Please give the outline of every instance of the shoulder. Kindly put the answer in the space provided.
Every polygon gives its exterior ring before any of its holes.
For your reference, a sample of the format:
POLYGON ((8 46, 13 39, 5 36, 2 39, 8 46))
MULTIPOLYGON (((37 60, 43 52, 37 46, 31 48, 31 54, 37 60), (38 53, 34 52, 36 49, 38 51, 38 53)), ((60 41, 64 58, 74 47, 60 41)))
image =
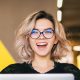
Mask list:
POLYGON ((75 80, 80 80, 80 71, 75 65, 67 63, 57 63, 59 67, 63 70, 64 70, 65 73, 71 73, 75 76, 75 80))
POLYGON ((27 69, 29 67, 27 63, 23 62, 25 63, 17 63, 8 65, 8 66, 1 71, 1 73, 20 73, 24 71, 26 67, 27 69))
POLYGON ((65 63, 61 63, 57 62, 57 65, 65 70, 71 71, 75 71, 75 72, 80 70, 73 64, 65 63))

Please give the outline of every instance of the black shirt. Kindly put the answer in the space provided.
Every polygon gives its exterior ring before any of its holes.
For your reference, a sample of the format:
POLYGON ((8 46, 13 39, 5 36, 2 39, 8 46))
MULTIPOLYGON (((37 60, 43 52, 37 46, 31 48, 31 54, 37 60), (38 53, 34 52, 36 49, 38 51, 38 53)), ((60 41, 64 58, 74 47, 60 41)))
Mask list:
MULTIPOLYGON (((34 73, 41 74, 39 72, 35 70, 32 66, 32 64, 28 64, 24 62, 25 63, 20 63, 12 64, 6 67, 6 68, 1 71, 1 73, 8 73, 12 74, 19 73, 20 74, 21 73, 25 73, 25 74, 29 73, 32 74, 36 74, 34 73)), ((76 80, 80 80, 80 71, 77 67, 72 64, 62 63, 54 62, 54 65, 55 63, 54 69, 48 70, 50 71, 45 72, 45 74, 50 73, 72 73, 74 75, 75 79, 76 80)))

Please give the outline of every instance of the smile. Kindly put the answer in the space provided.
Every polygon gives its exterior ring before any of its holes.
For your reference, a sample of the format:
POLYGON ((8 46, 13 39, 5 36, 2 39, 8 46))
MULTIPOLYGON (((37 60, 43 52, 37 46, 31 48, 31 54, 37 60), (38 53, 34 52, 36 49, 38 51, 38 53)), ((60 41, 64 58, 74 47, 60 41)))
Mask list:
POLYGON ((47 48, 45 47, 49 44, 46 42, 40 42, 36 43, 37 47, 40 48, 47 48))

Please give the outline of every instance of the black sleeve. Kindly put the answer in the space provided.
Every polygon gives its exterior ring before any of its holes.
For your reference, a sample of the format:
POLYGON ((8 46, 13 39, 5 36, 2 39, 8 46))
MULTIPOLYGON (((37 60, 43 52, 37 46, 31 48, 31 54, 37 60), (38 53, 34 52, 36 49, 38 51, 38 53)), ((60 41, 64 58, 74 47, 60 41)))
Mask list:
POLYGON ((21 68, 20 70, 21 67, 22 69, 21 64, 17 63, 15 64, 13 64, 9 65, 0 72, 3 73, 11 73, 9 74, 16 73, 20 73, 21 68))
POLYGON ((80 80, 80 71, 77 67, 72 64, 69 64, 69 67, 67 64, 65 68, 66 72, 68 72, 73 74, 75 78, 75 80, 80 80))

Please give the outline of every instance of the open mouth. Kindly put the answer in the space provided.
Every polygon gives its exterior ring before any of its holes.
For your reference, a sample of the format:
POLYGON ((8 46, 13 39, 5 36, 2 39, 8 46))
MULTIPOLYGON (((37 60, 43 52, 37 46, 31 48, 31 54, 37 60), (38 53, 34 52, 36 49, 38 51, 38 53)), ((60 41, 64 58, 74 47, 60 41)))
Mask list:
POLYGON ((36 47, 41 48, 46 48, 48 44, 47 42, 39 42, 35 44, 38 46, 36 47))

